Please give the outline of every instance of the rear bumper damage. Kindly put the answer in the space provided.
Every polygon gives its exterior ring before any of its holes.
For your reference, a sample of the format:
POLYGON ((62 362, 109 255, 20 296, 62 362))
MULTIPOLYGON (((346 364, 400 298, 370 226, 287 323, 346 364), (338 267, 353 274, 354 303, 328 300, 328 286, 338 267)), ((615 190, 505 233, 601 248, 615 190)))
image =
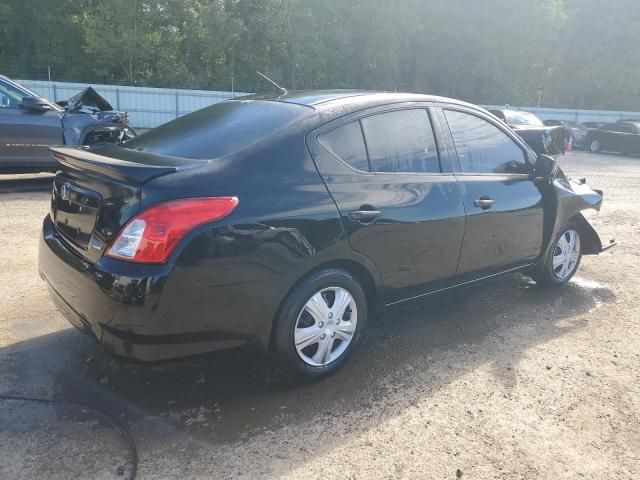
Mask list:
POLYGON ((49 216, 44 221, 39 247, 39 275, 46 281, 52 299, 57 308, 73 326, 93 337, 112 354, 140 361, 155 361, 187 356, 234 347, 253 342, 255 337, 247 333, 252 328, 241 321, 234 322, 230 311, 225 306, 233 292, 224 288, 196 288, 176 270, 164 265, 149 265, 143 266, 108 260, 105 264, 87 262, 69 248, 56 230, 49 216), (177 296, 182 296, 181 288, 187 282, 192 299, 186 299, 194 308, 184 307, 176 317, 177 296), (209 311, 209 316, 205 317, 201 308, 203 301, 218 302, 218 311, 209 311))

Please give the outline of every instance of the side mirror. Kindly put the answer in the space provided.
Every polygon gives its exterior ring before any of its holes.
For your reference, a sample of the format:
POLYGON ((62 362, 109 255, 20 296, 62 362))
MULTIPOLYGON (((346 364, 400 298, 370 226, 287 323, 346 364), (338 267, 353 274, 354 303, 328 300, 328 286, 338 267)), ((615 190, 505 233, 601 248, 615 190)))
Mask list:
POLYGON ((26 109, 35 112, 44 112, 52 109, 46 100, 40 97, 23 97, 21 102, 21 106, 26 109))
POLYGON ((556 174, 559 168, 558 161, 554 157, 547 155, 539 155, 537 158, 534 169, 534 176, 536 180, 545 181, 552 179, 556 174))

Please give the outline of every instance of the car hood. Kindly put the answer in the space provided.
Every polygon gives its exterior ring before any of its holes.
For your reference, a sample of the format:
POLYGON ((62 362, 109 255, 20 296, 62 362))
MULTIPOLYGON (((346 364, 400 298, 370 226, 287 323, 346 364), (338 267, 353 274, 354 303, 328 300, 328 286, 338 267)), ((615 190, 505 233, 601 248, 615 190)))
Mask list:
POLYGON ((91 87, 88 87, 77 94, 65 100, 56 102, 65 109, 67 113, 80 113, 83 109, 94 112, 103 111, 110 111, 114 109, 109 102, 101 96, 91 87))
POLYGON ((101 128, 114 128, 122 130, 127 127, 128 117, 126 112, 114 111, 110 103, 96 92, 92 87, 88 87, 66 100, 57 103, 65 109, 61 117, 65 145, 82 145, 88 132, 101 128))

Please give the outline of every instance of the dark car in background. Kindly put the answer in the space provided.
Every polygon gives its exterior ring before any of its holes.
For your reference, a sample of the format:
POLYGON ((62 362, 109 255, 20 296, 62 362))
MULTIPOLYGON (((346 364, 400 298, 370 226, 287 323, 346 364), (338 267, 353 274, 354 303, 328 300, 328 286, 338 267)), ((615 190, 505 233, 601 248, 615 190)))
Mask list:
POLYGON ((260 346, 279 369, 294 378, 319 378, 334 371, 346 361, 375 310, 515 271, 525 271, 543 285, 564 285, 578 269, 582 255, 597 254, 607 248, 580 211, 600 208, 603 194, 566 178, 553 157, 536 154, 516 133, 485 110, 463 102, 425 95, 342 91, 314 91, 252 96, 223 102, 174 120, 121 145, 50 149, 61 167, 53 183, 50 212, 44 220, 40 241, 39 269, 59 310, 78 328, 88 332, 114 354, 145 361, 161 360, 249 344, 260 346))
POLYGON ((588 137, 589 149, 591 152, 596 153, 601 151, 621 153, 627 155, 631 154, 636 155, 640 154, 640 121, 619 121, 617 122, 608 124, 596 129, 590 129, 588 137))
POLYGON ((530 145, 537 154, 547 154, 555 156, 564 154, 565 150, 564 133, 563 127, 559 126, 546 126, 537 116, 532 113, 524 111, 506 110, 488 110, 495 116, 508 125, 530 145))
POLYGON ((0 75, 0 173, 18 173, 48 171, 55 171, 58 163, 49 155, 48 148, 54 145, 94 145, 102 143, 118 143, 135 137, 136 133, 128 124, 127 113, 113 110, 112 106, 91 87, 85 89, 67 100, 57 103, 42 97, 14 81, 0 75))
POLYGON ((564 134, 565 150, 569 145, 571 140, 573 148, 583 149, 587 148, 588 127, 581 123, 573 121, 561 120, 545 120, 544 124, 548 126, 560 126, 564 128, 564 134))

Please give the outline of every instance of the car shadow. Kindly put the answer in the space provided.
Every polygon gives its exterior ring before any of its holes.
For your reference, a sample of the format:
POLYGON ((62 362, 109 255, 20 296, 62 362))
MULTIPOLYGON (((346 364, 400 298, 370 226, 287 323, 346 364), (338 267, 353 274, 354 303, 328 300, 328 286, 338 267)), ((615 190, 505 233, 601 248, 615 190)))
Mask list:
MULTIPOLYGON (((508 388, 518 382, 518 363, 527 350, 584 327, 589 321, 581 316, 603 304, 615 301, 615 294, 605 286, 579 278, 562 288, 554 290, 541 289, 522 275, 510 275, 486 284, 428 298, 392 308, 370 325, 354 356, 337 374, 323 381, 309 384, 293 384, 282 380, 269 369, 261 355, 247 348, 215 353, 194 358, 151 365, 135 363, 111 357, 89 338, 71 328, 15 344, 0 350, 0 386, 4 393, 47 396, 88 406, 124 424, 153 423, 208 445, 247 440, 264 432, 301 424, 339 412, 346 415, 357 411, 363 422, 347 435, 365 431, 386 418, 394 416, 476 368, 489 363, 496 379, 508 388), (495 356, 496 341, 504 355, 495 356), (419 380, 421 388, 412 388, 419 380)), ((307 447, 319 452, 332 449, 346 432, 327 432, 321 442, 311 437, 307 447)), ((284 452, 294 457, 305 452, 284 452)))

